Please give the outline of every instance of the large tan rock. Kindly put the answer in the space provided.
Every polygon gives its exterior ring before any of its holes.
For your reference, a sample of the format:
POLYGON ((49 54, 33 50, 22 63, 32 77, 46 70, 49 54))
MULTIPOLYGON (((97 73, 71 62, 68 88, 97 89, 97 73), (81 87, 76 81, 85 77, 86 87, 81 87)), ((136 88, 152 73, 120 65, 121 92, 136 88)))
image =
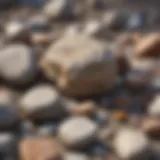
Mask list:
POLYGON ((56 160, 60 160, 60 150, 58 144, 51 138, 30 138, 21 141, 19 146, 20 160, 50 160, 48 159, 56 160))
POLYGON ((101 94, 107 91, 113 87, 117 79, 117 69, 115 60, 111 53, 107 51, 107 50, 104 44, 94 39, 87 37, 78 35, 73 37, 66 36, 62 39, 57 42, 56 44, 51 46, 48 51, 45 55, 41 62, 41 65, 45 73, 51 80, 55 80, 60 90, 69 95, 74 96, 86 96, 98 94, 101 94))

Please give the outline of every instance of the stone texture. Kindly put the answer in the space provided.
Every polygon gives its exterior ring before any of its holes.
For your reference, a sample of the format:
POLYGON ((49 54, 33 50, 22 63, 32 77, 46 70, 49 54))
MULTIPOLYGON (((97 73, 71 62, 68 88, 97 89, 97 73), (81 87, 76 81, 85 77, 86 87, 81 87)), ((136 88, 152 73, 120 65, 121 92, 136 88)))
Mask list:
POLYGON ((149 144, 148 140, 143 132, 141 132, 135 129, 125 127, 118 131, 118 133, 116 134, 114 142, 115 150, 120 157, 126 159, 143 159, 148 158, 150 152, 149 151, 149 144))
POLYGON ((20 103, 21 107, 23 111, 24 115, 32 119, 33 120, 41 120, 54 119, 61 118, 63 117, 65 113, 65 109, 63 107, 61 103, 61 98, 57 91, 49 85, 45 84, 37 86, 36 86, 32 88, 21 98, 20 103))
POLYGON ((14 98, 13 93, 9 90, 2 88, 0 90, 0 130, 13 129, 18 123, 20 119, 20 117, 17 106, 16 105, 14 102, 14 98))
POLYGON ((20 159, 23 160, 46 160, 50 159, 55 160, 60 160, 60 149, 58 144, 51 138, 28 138, 30 139, 25 139, 20 142, 19 147, 20 159))
POLYGON ((84 117, 72 117, 65 121, 60 125, 59 132, 59 136, 61 140, 66 146, 70 147, 74 147, 79 148, 83 147, 87 145, 92 141, 94 140, 96 136, 97 128, 96 124, 89 119, 84 117))
POLYGON ((2 155, 6 155, 9 154, 7 155, 11 154, 9 155, 13 154, 16 150, 16 144, 17 146, 15 137, 12 133, 8 132, 2 132, 4 133, 0 133, 0 152, 2 155))
POLYGON ((158 118, 145 118, 142 123, 142 130, 147 134, 152 137, 152 136, 155 137, 160 137, 160 119, 158 118))
POLYGON ((32 54, 32 49, 25 45, 19 44, 13 44, 15 45, 10 45, 5 48, 1 50, 0 55, 0 74, 2 77, 4 79, 14 84, 19 85, 26 84, 31 81, 32 81, 36 74, 36 62, 33 53, 32 54))
POLYGON ((158 96, 160 95, 156 96, 152 103, 148 106, 148 114, 151 116, 155 117, 159 117, 160 115, 160 96, 158 96))
POLYGON ((75 96, 87 96, 92 95, 101 94, 107 91, 112 88, 115 84, 117 79, 117 69, 114 58, 110 52, 106 48, 104 44, 97 41, 88 37, 82 35, 78 35, 75 37, 70 36, 65 37, 58 41, 55 45, 51 46, 44 57, 41 62, 41 66, 48 77, 52 80, 56 80, 58 86, 61 91, 68 95, 75 96), (93 47, 87 47, 91 45, 93 47))
POLYGON ((145 36, 143 37, 145 38, 143 38, 139 41, 135 47, 135 55, 139 57, 154 56, 159 54, 160 49, 159 45, 160 43, 160 39, 159 34, 150 34, 145 36))
POLYGON ((86 155, 82 153, 74 152, 68 152, 64 154, 64 160, 90 160, 90 158, 86 155))

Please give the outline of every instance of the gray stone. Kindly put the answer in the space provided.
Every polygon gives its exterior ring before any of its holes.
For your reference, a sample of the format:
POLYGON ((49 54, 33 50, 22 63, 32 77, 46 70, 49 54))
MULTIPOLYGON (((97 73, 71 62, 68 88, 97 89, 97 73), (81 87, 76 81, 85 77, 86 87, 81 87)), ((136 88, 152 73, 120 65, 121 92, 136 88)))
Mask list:
POLYGON ((130 128, 126 127, 122 128, 121 128, 116 135, 114 140, 114 144, 115 150, 120 157, 126 159, 144 159, 148 158, 150 153, 149 150, 149 143, 147 138, 144 133, 135 129, 130 128))
POLYGON ((16 142, 14 135, 10 133, 0 133, 0 152, 3 154, 9 154, 13 153, 14 150, 15 152, 16 142))
POLYGON ((31 48, 28 47, 28 46, 20 44, 14 44, 16 45, 11 45, 1 50, 0 55, 0 74, 2 77, 4 79, 14 84, 19 85, 27 84, 28 82, 32 81, 36 74, 36 63, 35 58, 32 52, 31 48))
POLYGON ((7 129, 13 129, 18 122, 19 122, 20 118, 18 111, 18 109, 16 105, 14 104, 13 95, 9 90, 1 89, 0 92, 0 129, 4 130, 7 129))
POLYGON ((52 80, 56 80, 57 85, 62 92, 68 95, 73 96, 87 96, 101 94, 106 92, 114 86, 117 81, 117 68, 115 60, 108 48, 106 48, 106 45, 96 40, 83 35, 76 35, 74 36, 67 36, 61 39, 55 44, 51 46, 42 60, 40 64, 46 75, 48 77, 52 80), (93 47, 87 47, 91 45, 93 47))
POLYGON ((148 114, 151 116, 155 117, 159 117, 160 115, 160 96, 158 96, 160 95, 156 96, 152 103, 149 105, 148 110, 148 114))
POLYGON ((73 117, 65 121, 60 125, 59 132, 59 136, 61 140, 66 146, 70 147, 74 147, 78 148, 85 147, 87 145, 96 138, 97 130, 97 126, 94 122, 87 118, 83 117, 73 117))
POLYGON ((24 114, 34 120, 42 120, 56 118, 63 118, 65 111, 61 104, 61 98, 59 94, 49 85, 44 84, 42 85, 36 86, 32 88, 25 94, 24 95, 20 101, 21 107, 24 112, 24 114))
POLYGON ((43 136, 52 136, 56 135, 58 127, 58 125, 53 123, 48 123, 50 124, 46 123, 48 124, 44 124, 40 126, 39 126, 37 131, 38 135, 43 136))

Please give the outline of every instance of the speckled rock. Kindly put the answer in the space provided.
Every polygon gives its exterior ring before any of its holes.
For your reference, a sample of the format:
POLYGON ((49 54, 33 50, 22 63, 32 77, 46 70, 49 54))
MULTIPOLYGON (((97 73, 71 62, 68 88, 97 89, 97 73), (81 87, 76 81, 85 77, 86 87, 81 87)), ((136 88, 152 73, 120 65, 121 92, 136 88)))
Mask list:
POLYGON ((117 153, 121 158, 128 159, 143 159, 148 158, 150 153, 149 150, 149 143, 147 138, 144 133, 135 129, 125 127, 118 131, 118 132, 115 137, 114 143, 115 149, 117 153))
POLYGON ((63 117, 65 113, 65 109, 63 107, 61 103, 61 98, 57 91, 49 85, 45 84, 37 86, 36 86, 32 88, 21 98, 20 102, 21 108, 25 116, 26 116, 32 119, 33 120, 42 120, 59 118, 63 117), (38 98, 38 102, 37 100, 38 98))
POLYGON ((44 71, 47 76, 52 80, 56 80, 57 85, 62 92, 68 95, 73 96, 86 96, 100 94, 106 92, 112 88, 115 84, 117 80, 117 69, 116 64, 114 58, 110 52, 106 49, 105 44, 101 43, 94 39, 81 35, 75 36, 67 36, 58 41, 55 45, 51 46, 42 60, 40 64, 44 71), (92 46, 92 48, 88 48, 88 46, 92 46), (74 40, 76 36, 77 41, 74 40))
POLYGON ((13 44, 15 45, 10 45, 5 48, 1 50, 0 55, 0 74, 2 78, 14 84, 19 85, 26 84, 33 80, 33 79, 36 75, 36 63, 34 55, 32 52, 32 49, 25 45, 19 44, 13 44))
POLYGON ((59 160, 60 156, 60 149, 58 144, 51 138, 28 138, 30 139, 25 139, 20 142, 19 147, 20 159, 25 160, 39 160, 43 159, 45 160, 50 159, 55 160, 59 160))
POLYGON ((61 140, 66 146, 70 147, 74 147, 79 148, 83 147, 87 145, 96 138, 97 127, 95 123, 89 119, 84 117, 72 117, 65 121, 60 125, 59 132, 59 136, 61 140))

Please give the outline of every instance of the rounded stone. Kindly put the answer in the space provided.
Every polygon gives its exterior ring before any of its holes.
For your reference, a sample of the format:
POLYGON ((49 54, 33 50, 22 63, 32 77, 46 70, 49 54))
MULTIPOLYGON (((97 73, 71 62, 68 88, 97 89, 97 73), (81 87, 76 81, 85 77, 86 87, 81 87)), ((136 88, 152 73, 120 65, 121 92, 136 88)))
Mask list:
POLYGON ((24 115, 34 120, 40 120, 55 119, 60 118, 64 116, 65 110, 62 106, 61 103, 61 98, 57 91, 49 85, 44 84, 42 85, 36 86, 32 88, 25 94, 24 95, 20 101, 21 107, 24 112, 24 115))
POLYGON ((16 44, 8 46, 7 47, 0 51, 0 74, 2 78, 14 84, 19 85, 25 84, 31 81, 35 77, 36 73, 36 62, 33 54, 31 48, 28 47, 28 46, 20 44, 16 44))
POLYGON ((59 136, 61 140, 65 144, 69 147, 76 147, 78 148, 83 147, 87 145, 96 137, 97 129, 97 125, 89 119, 84 117, 73 117, 65 121, 60 125, 59 132, 59 136))
POLYGON ((130 159, 134 158, 141 159, 148 157, 150 152, 149 151, 149 145, 148 140, 144 133, 135 129, 126 127, 125 127, 121 129, 120 130, 116 135, 114 141, 115 150, 120 157, 126 159, 130 159))

